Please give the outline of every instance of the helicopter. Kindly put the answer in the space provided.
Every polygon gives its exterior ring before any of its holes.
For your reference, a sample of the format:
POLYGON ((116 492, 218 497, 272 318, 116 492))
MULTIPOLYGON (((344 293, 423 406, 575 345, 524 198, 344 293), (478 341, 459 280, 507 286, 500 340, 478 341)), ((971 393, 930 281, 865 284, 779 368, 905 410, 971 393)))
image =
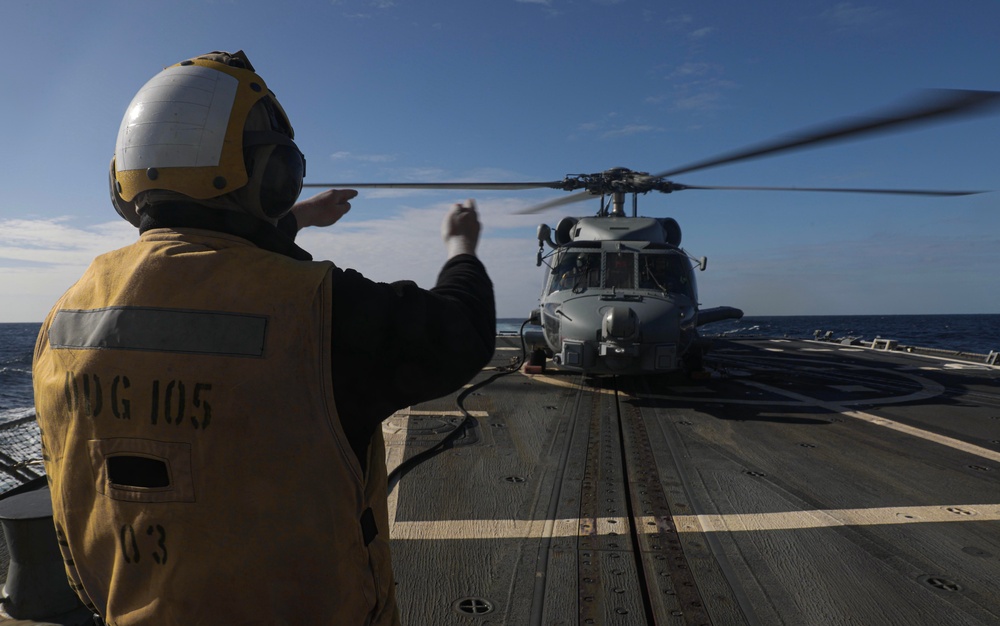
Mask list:
POLYGON ((545 188, 576 192, 518 212, 527 215, 599 196, 599 209, 594 216, 562 218, 554 229, 544 223, 537 228, 536 266, 546 265, 546 273, 538 307, 531 312, 521 335, 531 355, 525 366, 526 373, 543 373, 549 358, 561 369, 592 375, 702 374, 703 358, 712 344, 700 336, 698 328, 718 321, 741 318, 744 312, 731 306, 700 309, 694 271, 707 269, 707 257, 693 258, 681 246, 681 228, 675 218, 639 216, 638 197, 650 192, 670 193, 686 190, 785 191, 951 196, 973 195, 983 191, 847 188, 778 187, 687 185, 670 180, 676 175, 836 141, 990 112, 1000 104, 1000 92, 972 90, 932 90, 928 96, 879 115, 832 123, 655 174, 617 167, 591 174, 568 175, 559 180, 536 182, 438 182, 303 184, 307 187, 391 188, 474 190, 520 190, 545 188), (625 211, 630 198, 631 210, 625 211))
POLYGON ((665 373, 683 369, 690 372, 702 370, 701 358, 709 345, 699 337, 696 327, 716 321, 741 318, 744 312, 731 306, 699 310, 694 269, 706 270, 707 258, 694 259, 681 246, 681 227, 674 218, 640 217, 637 206, 638 195, 663 185, 645 173, 617 167, 596 174, 567 177, 566 186, 580 186, 602 195, 599 212, 593 217, 564 217, 553 231, 546 223, 538 226, 536 265, 549 268, 538 307, 528 318, 533 326, 524 334, 532 355, 525 367, 528 373, 544 372, 546 359, 551 358, 561 367, 593 374, 665 373), (631 193, 631 215, 626 215, 625 202, 631 193))

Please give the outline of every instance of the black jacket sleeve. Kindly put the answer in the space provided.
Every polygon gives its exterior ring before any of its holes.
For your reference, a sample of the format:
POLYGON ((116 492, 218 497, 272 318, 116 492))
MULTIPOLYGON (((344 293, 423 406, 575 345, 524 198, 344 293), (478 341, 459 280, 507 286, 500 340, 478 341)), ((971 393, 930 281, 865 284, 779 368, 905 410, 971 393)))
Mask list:
POLYGON ((332 336, 332 370, 334 395, 341 422, 353 449, 363 465, 369 440, 382 421, 399 409, 451 393, 466 383, 489 362, 495 347, 495 306, 492 284, 482 263, 474 255, 459 255, 449 260, 442 269, 434 288, 427 291, 408 281, 389 284, 372 282, 353 270, 333 269, 332 336))

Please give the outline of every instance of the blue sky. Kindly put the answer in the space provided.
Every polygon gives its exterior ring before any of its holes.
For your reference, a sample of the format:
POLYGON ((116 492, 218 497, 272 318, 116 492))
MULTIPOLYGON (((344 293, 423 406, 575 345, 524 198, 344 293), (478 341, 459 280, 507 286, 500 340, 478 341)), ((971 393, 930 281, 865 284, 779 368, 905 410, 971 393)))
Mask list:
MULTIPOLYGON (((163 67, 207 51, 244 49, 288 112, 308 162, 308 182, 548 180, 620 166, 655 173, 819 123, 877 111, 903 102, 922 87, 1000 90, 1000 2, 979 0, 945 4, 896 0, 735 2, 642 0, 339 1, 283 3, 253 1, 89 2, 5 0, 0 6, 5 164, 0 170, 0 322, 38 321, 96 254, 134 241, 137 232, 114 213, 107 196, 107 171, 121 117, 137 89, 163 67)), ((640 197, 640 214, 678 218, 688 252, 709 258, 708 270, 698 275, 701 304, 741 306, 748 315, 972 313, 1000 313, 1000 115, 708 169, 677 177, 677 182, 710 185, 823 186, 999 190, 962 198, 716 191, 697 191, 640 197)), ((430 288, 445 257, 438 226, 448 205, 470 196, 479 199, 484 230, 480 251, 497 288, 499 316, 519 317, 536 305, 542 276, 535 264, 535 226, 597 211, 592 202, 527 216, 513 213, 561 192, 422 192, 363 191, 350 214, 332 228, 302 232, 299 242, 314 254, 378 280, 412 279, 430 288)))

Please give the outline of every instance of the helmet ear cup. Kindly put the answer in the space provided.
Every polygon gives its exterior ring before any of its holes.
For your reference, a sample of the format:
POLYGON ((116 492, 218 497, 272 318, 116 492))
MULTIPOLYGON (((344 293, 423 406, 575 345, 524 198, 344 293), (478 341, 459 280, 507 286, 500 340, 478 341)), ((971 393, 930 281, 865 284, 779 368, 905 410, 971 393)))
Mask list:
POLYGON ((303 179, 305 175, 305 159, 294 145, 275 145, 270 152, 260 176, 259 198, 262 212, 269 218, 278 219, 290 210, 301 193, 303 179))
POLYGON ((244 159, 248 180, 247 189, 249 202, 256 205, 255 209, 266 219, 278 219, 290 210, 300 194, 305 173, 305 158, 292 139, 286 135, 276 131, 253 131, 244 133, 244 159))
POLYGON ((118 182, 116 178, 115 161, 114 156, 111 161, 109 176, 110 194, 114 208, 119 215, 138 228, 140 225, 140 218, 137 212, 135 200, 131 201, 125 201, 121 195, 118 182))

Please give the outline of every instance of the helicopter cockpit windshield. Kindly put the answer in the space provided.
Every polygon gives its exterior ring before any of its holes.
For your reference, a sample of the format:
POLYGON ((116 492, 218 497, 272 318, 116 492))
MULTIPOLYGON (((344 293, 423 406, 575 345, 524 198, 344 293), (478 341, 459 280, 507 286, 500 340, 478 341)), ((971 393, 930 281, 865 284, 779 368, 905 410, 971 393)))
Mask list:
POLYGON ((687 258, 675 251, 669 250, 657 250, 648 248, 639 254, 639 290, 653 290, 665 293, 677 293, 685 295, 696 301, 693 286, 694 282, 691 277, 692 270, 687 258))
POLYGON ((658 248, 654 244, 643 249, 607 250, 602 251, 594 248, 571 248, 564 251, 549 275, 546 293, 550 294, 558 291, 567 290, 580 294, 589 289, 642 290, 685 295, 695 300, 690 264, 685 256, 673 248, 658 248))
POLYGON ((636 254, 633 252, 627 252, 619 251, 606 253, 606 273, 604 286, 607 288, 622 289, 634 289, 635 285, 634 281, 635 277, 635 260, 636 254))
POLYGON ((589 288, 597 288, 601 286, 601 252, 592 250, 571 250, 563 254, 561 260, 553 267, 550 277, 547 292, 551 293, 562 290, 570 290, 579 293, 589 288))

